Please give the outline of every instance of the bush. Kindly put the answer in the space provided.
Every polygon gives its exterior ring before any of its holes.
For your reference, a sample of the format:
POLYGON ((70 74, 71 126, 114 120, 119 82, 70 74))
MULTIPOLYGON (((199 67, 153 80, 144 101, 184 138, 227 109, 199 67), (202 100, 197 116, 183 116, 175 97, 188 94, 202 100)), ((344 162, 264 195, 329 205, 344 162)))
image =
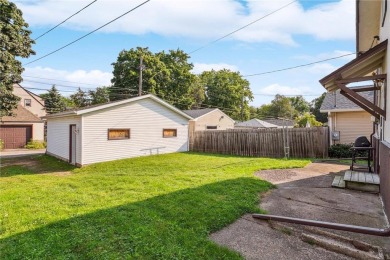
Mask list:
POLYGON ((46 147, 46 143, 45 141, 31 140, 30 140, 25 147, 25 148, 30 149, 45 149, 46 147))
POLYGON ((0 140, 0 150, 3 150, 4 148, 4 142, 1 138, 0 140))
MULTIPOLYGON (((352 158, 352 152, 351 147, 353 147, 353 144, 336 144, 329 147, 328 154, 330 158, 352 158)), ((359 151, 356 155, 356 157, 367 157, 367 151, 359 151)))

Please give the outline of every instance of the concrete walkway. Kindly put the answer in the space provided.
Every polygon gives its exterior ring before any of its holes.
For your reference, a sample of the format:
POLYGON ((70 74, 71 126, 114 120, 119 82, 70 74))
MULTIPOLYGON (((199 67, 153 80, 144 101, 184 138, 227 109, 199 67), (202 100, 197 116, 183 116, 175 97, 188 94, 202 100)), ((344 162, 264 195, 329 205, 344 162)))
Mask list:
MULTIPOLYGON (((256 176, 271 182, 277 185, 277 189, 271 191, 262 198, 260 208, 267 210, 268 214, 309 219, 378 228, 385 228, 388 224, 385 218, 379 195, 350 190, 330 188, 334 175, 341 175, 349 167, 344 165, 313 163, 302 169, 270 170, 257 172, 256 176)), ((346 241, 350 240, 359 243, 368 243, 373 246, 383 248, 385 252, 390 252, 390 239, 327 229, 312 228, 291 224, 255 220, 249 214, 242 217, 234 223, 222 230, 211 235, 211 239, 221 245, 226 246, 240 253, 247 259, 351 259, 341 251, 341 255, 310 243, 302 242, 302 234, 310 230, 318 235, 327 232, 334 236, 341 237, 346 241)), ((363 259, 369 259, 365 252, 355 254, 363 259)))
POLYGON ((35 150, 29 149, 8 149, 0 151, 0 158, 7 158, 20 157, 34 155, 46 154, 46 149, 39 149, 35 150))

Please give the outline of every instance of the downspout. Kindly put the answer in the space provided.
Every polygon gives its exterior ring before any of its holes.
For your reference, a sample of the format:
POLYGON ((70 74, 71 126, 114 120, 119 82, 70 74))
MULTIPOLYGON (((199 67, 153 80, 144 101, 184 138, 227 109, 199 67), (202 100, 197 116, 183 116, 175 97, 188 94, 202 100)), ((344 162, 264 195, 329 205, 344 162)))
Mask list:
POLYGON ((370 235, 386 237, 390 237, 390 228, 382 229, 367 227, 343 224, 328 222, 318 221, 305 219, 295 218, 280 216, 273 215, 257 214, 252 214, 253 218, 272 221, 276 221, 290 223, 317 227, 338 230, 370 235))

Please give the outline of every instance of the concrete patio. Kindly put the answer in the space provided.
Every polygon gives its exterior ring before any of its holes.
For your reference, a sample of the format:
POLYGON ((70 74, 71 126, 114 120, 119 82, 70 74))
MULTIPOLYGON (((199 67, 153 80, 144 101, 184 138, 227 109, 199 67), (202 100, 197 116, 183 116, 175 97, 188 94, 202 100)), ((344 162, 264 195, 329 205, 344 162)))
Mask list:
MULTIPOLYGON (((324 163, 313 163, 304 168, 283 170, 270 170, 257 172, 256 176, 271 182, 277 185, 277 189, 271 191, 261 199, 260 208, 267 210, 268 214, 307 219, 378 228, 388 228, 388 223, 383 211, 381 200, 377 194, 367 193, 352 190, 331 188, 334 177, 343 175, 350 166, 324 163)), ((352 259, 356 258, 365 259, 389 259, 390 245, 390 238, 379 237, 342 231, 301 226, 299 225, 264 221, 253 219, 249 213, 224 229, 211 235, 211 239, 220 244, 239 252, 247 259, 352 259)))

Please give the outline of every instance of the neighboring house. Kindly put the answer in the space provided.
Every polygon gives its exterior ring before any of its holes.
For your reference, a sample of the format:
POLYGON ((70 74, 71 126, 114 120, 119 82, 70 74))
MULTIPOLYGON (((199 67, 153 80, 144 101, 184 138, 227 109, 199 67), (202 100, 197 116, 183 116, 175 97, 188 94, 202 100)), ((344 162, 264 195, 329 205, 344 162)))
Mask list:
POLYGON ((195 131, 206 130, 223 130, 230 129, 234 128, 235 121, 227 115, 220 110, 216 108, 204 108, 206 109, 186 110, 182 111, 194 119, 190 121, 189 126, 191 132, 195 131))
POLYGON ((235 128, 244 129, 253 129, 270 128, 277 128, 279 127, 275 125, 258 119, 252 119, 247 121, 246 121, 235 124, 235 128))
POLYGON ((263 121, 277 126, 277 128, 294 128, 295 124, 295 122, 294 120, 284 119, 264 119, 263 121))
POLYGON ((63 112, 46 116, 47 124, 47 153, 78 166, 94 163, 153 154, 188 151, 188 122, 192 118, 180 110, 153 95, 147 95, 84 108, 79 110, 63 112))
POLYGON ((331 92, 340 89, 342 94, 369 113, 376 119, 373 123, 374 133, 372 140, 372 144, 375 149, 374 154, 374 172, 379 173, 380 181, 380 192, 388 219, 390 216, 390 100, 389 80, 390 66, 390 53, 388 50, 388 43, 390 36, 390 0, 378 0, 364 1, 358 0, 356 4, 356 51, 358 54, 356 58, 320 80, 320 82, 328 92, 331 92), (368 82, 372 82, 374 86, 358 89, 354 89, 347 86, 349 83, 368 82), (359 93, 367 91, 374 91, 374 98, 373 102, 362 97, 359 93))
POLYGON ((37 95, 27 90, 18 84, 14 84, 13 94, 21 98, 17 108, 13 112, 14 116, 5 116, 0 119, 0 139, 3 140, 5 149, 10 149, 23 148, 31 139, 40 141, 44 141, 44 121, 39 117, 45 116, 46 112, 44 106, 44 101, 37 95))
MULTIPOLYGON (((344 144, 354 143, 357 137, 362 136, 366 136, 369 140, 373 130, 373 122, 370 117, 372 115, 340 93, 340 89, 332 92, 327 93, 320 108, 320 112, 324 113, 328 113, 328 124, 330 131, 330 145, 339 143, 344 144)), ((360 95, 371 102, 373 102, 374 95, 373 91, 368 91, 366 92, 360 92, 360 95)))

